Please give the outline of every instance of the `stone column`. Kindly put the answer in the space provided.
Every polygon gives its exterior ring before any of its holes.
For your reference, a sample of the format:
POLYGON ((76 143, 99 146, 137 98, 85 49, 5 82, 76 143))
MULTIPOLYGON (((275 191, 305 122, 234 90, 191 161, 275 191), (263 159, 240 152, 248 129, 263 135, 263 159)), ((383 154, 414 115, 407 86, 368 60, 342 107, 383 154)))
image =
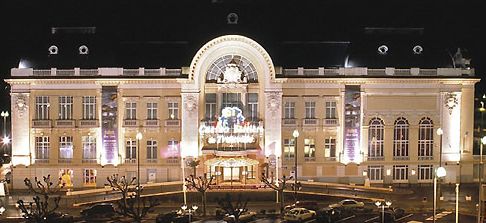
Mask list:
POLYGON ((30 93, 26 92, 11 93, 11 120, 12 128, 11 126, 12 160, 12 164, 15 166, 19 165, 23 165, 27 166, 31 164, 30 137, 30 120, 31 120, 29 108, 30 102, 30 93))
MULTIPOLYGON (((443 129, 442 142, 442 154, 438 154, 442 157, 442 166, 446 167, 448 172, 454 170, 444 164, 448 161, 448 164, 455 163, 460 160, 461 136, 461 92, 441 92, 440 96, 440 100, 441 128, 443 129)), ((452 176, 453 172, 449 172, 452 174, 448 174, 444 182, 456 182, 455 176, 452 176)), ((439 140, 440 138, 438 135, 437 137, 439 140)), ((437 149, 440 151, 440 148, 437 149)))
MULTIPOLYGON (((264 151, 264 155, 267 157, 275 158, 277 163, 275 165, 277 168, 281 166, 282 159, 277 157, 281 157, 282 150, 281 145, 282 141, 281 137, 282 103, 282 93, 281 89, 277 89, 279 90, 265 91, 265 117, 264 124, 265 122, 264 131, 264 144, 265 142, 264 151)), ((278 175, 281 175, 281 171, 279 171, 278 175)))
POLYGON ((182 157, 186 157, 190 156, 193 157, 197 157, 199 153, 198 137, 199 131, 198 132, 199 126, 199 91, 193 91, 183 90, 181 93, 182 102, 181 109, 182 109, 181 116, 181 154, 182 157))

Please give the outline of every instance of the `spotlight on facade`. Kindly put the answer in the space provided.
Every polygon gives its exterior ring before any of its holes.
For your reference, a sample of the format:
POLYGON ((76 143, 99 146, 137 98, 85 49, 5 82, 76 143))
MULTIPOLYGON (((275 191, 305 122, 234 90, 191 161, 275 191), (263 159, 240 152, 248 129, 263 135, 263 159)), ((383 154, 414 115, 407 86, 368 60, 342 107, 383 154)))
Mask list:
POLYGON ((437 170, 436 174, 438 175, 436 176, 440 178, 446 176, 446 169, 443 167, 439 167, 437 170))
POLYGON ((9 144, 11 141, 9 137, 7 136, 2 139, 2 143, 5 145, 9 144))

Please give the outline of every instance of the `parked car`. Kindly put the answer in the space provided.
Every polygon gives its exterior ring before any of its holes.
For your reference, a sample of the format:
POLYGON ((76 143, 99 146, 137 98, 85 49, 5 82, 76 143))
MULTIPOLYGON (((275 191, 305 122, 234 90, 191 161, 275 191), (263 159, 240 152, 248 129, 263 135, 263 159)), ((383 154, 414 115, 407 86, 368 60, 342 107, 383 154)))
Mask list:
POLYGON ((384 214, 382 209, 379 209, 379 216, 380 220, 384 215, 384 222, 388 222, 392 223, 396 221, 396 220, 405 216, 405 210, 400 208, 389 207, 384 209, 384 214))
POLYGON ((156 217, 156 223, 185 223, 189 221, 189 216, 187 215, 183 215, 176 211, 173 211, 168 213, 162 214, 158 214, 156 217))
MULTIPOLYGON (((239 217, 239 221, 242 222, 246 222, 254 220, 256 217, 256 212, 250 211, 246 211, 242 213, 241 214, 239 217)), ((224 220, 231 223, 232 222, 235 220, 234 215, 226 215, 223 220, 224 220)))
POLYGON ((331 223, 339 220, 342 218, 342 214, 341 209, 337 208, 334 208, 326 207, 317 211, 317 221, 323 223, 331 223))
POLYGON ((285 206, 284 209, 286 211, 288 211, 294 208, 305 208, 311 210, 317 211, 319 208, 317 202, 311 201, 297 201, 296 203, 289 205, 285 206))
POLYGON ((110 219, 116 215, 116 213, 114 207, 112 203, 99 203, 84 209, 81 212, 81 216, 85 219, 91 219, 106 218, 110 219))
POLYGON ((284 220, 291 221, 295 222, 296 221, 300 222, 305 220, 309 220, 315 217, 316 216, 316 212, 315 211, 304 208, 294 208, 285 213, 284 218, 284 220))
POLYGON ((365 203, 361 202, 351 199, 346 199, 337 203, 329 205, 330 208, 336 208, 353 209, 360 209, 364 208, 364 204, 365 203))

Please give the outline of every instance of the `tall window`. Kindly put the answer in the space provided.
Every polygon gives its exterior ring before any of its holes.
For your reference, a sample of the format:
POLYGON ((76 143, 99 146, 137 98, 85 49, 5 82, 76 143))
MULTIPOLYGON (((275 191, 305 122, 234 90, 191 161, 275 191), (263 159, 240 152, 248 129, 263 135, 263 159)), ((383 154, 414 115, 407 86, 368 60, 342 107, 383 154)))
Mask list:
POLYGON ((59 99, 59 119, 62 120, 72 120, 73 118, 73 97, 71 96, 60 96, 59 99))
POLYGON ((329 138, 325 139, 325 149, 324 153, 326 158, 330 158, 332 159, 336 157, 336 139, 334 138, 329 138))
POLYGON ((179 161, 179 142, 173 139, 168 141, 168 158, 167 162, 170 163, 178 163, 179 161))
POLYGON ((334 101, 327 101, 326 103, 325 101, 326 119, 335 119, 336 117, 336 102, 334 101))
POLYGON ((433 140, 434 133, 434 128, 433 123, 431 119, 427 117, 425 117, 420 120, 419 125, 418 147, 418 153, 419 159, 423 160, 424 159, 432 159, 433 155, 433 149, 434 139, 433 140))
POLYGON ((59 157, 62 161, 63 160, 67 161, 72 159, 73 157, 73 140, 72 136, 62 136, 60 137, 59 146, 60 150, 59 157))
POLYGON ((147 119, 150 120, 154 120, 158 119, 157 115, 158 103, 154 102, 148 102, 147 105, 147 119))
POLYGON ((178 102, 169 102, 168 105, 168 110, 169 118, 172 119, 179 119, 178 116, 178 112, 179 114, 178 110, 179 110, 178 106, 178 102))
POLYGON ((308 119, 315 119, 315 102, 305 102, 305 118, 308 119))
POLYGON ((216 94, 214 93, 207 93, 205 96, 205 118, 208 120, 214 120, 217 118, 216 115, 216 105, 217 103, 216 98, 216 94))
POLYGON ((92 120, 96 119, 96 97, 94 96, 83 96, 82 100, 83 106, 83 119, 86 120, 92 120))
POLYGON ((96 179, 97 171, 94 169, 84 169, 83 180, 85 185, 96 185, 96 179))
POLYGON ((304 139, 304 156, 306 160, 315 160, 315 144, 314 139, 304 139))
POLYGON ((394 165, 393 168, 393 180, 408 180, 408 165, 394 165))
POLYGON ((295 102, 285 102, 284 109, 284 118, 287 119, 294 119, 295 117, 295 102))
POLYGON ((82 136, 83 155, 83 160, 86 161, 95 161, 96 159, 96 138, 93 136, 82 136))
POLYGON ((241 104, 241 93, 223 93, 222 96, 222 108, 229 107, 237 107, 241 109, 242 109, 241 104))
POLYGON ((36 99, 36 114, 35 118, 39 120, 45 120, 49 119, 49 106, 50 108, 49 97, 47 96, 37 96, 36 99))
POLYGON ((254 93, 248 93, 248 99, 247 107, 248 111, 247 118, 253 121, 259 120, 258 119, 258 94, 254 93))
POLYGON ((35 143, 36 155, 36 162, 48 162, 49 156, 50 145, 49 138, 48 136, 42 136, 38 137, 35 137, 35 143))
POLYGON ((401 117, 395 121, 394 132, 394 149, 393 151, 394 159, 408 159, 409 139, 409 124, 408 122, 405 118, 401 117))
POLYGON ((126 102, 125 106, 126 110, 125 119, 129 120, 133 120, 137 119, 136 114, 136 102, 126 102))
POLYGON ((127 140, 126 141, 126 159, 131 160, 136 159, 137 155, 137 145, 135 140, 129 139, 127 140))
POLYGON ((152 161, 150 162, 155 162, 157 158, 157 141, 155 140, 148 140, 147 143, 147 160, 152 161))
POLYGON ((418 180, 432 180, 433 178, 433 165, 419 165, 418 168, 418 180))
POLYGON ((383 158, 384 142, 384 122, 379 118, 373 118, 372 120, 371 118, 369 125, 368 144, 368 155, 369 159, 381 159, 383 158))
POLYGON ((368 166, 368 176, 371 181, 376 181, 383 180, 383 166, 379 165, 377 166, 368 166))
POLYGON ((284 139, 284 143, 283 148, 284 158, 288 160, 293 159, 294 159, 295 155, 295 140, 293 139, 284 139))

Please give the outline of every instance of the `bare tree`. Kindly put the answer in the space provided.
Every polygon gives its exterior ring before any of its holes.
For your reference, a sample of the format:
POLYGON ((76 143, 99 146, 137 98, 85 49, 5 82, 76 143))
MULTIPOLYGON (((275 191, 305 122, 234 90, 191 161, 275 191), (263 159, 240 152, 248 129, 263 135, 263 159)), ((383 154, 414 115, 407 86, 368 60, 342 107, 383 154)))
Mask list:
POLYGON ((287 187, 287 181, 292 179, 293 178, 292 176, 288 177, 287 177, 284 175, 276 181, 275 182, 273 177, 272 176, 269 180, 265 174, 266 173, 262 173, 261 182, 265 184, 267 186, 276 191, 277 191, 277 196, 280 196, 280 213, 283 214, 284 206, 284 191, 287 187))
POLYGON ((187 163, 188 165, 188 166, 192 167, 193 171, 193 175, 195 176, 197 175, 196 173, 198 165, 199 167, 200 161, 201 160, 194 159, 192 160, 187 163))
POLYGON ((157 200, 152 198, 146 199, 140 197, 142 191, 142 187, 133 187, 136 185, 134 183, 137 177, 133 177, 130 181, 124 176, 120 177, 116 174, 110 177, 107 177, 107 180, 114 191, 120 191, 122 198, 116 202, 117 208, 114 210, 119 214, 131 218, 136 222, 141 222, 142 218, 144 218, 151 209, 159 204, 157 200))
POLYGON ((234 204, 233 203, 231 196, 228 192, 223 200, 218 198, 217 199, 217 203, 220 208, 224 210, 225 213, 231 216, 234 216, 234 223, 239 223, 239 218, 242 213, 246 211, 247 203, 248 203, 248 199, 243 200, 242 195, 243 194, 238 194, 238 197, 234 204))
POLYGON ((30 202, 27 204, 22 200, 18 200, 17 203, 23 215, 27 222, 32 223, 41 223, 48 222, 53 220, 52 218, 58 217, 55 212, 58 208, 61 197, 59 196, 51 197, 55 194, 60 191, 60 189, 64 187, 64 183, 61 184, 61 178, 55 185, 51 180, 50 175, 44 176, 42 180, 38 180, 37 176, 34 179, 34 183, 28 178, 24 178, 24 183, 30 192, 32 192, 36 195, 33 198, 34 202, 30 202))
POLYGON ((206 191, 209 189, 212 182, 214 178, 214 176, 209 177, 209 180, 206 173, 205 172, 203 176, 195 177, 194 175, 190 175, 189 177, 185 179, 187 187, 189 188, 193 188, 197 190, 201 195, 203 210, 203 216, 206 216, 206 191))

